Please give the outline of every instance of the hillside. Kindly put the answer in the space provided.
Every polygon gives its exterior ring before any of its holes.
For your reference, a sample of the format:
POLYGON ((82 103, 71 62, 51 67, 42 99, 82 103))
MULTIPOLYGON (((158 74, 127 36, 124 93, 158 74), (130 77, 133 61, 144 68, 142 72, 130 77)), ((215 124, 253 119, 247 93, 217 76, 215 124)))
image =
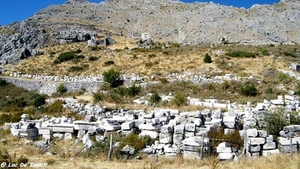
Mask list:
POLYGON ((0 28, 0 58, 2 64, 19 62, 19 59, 40 54, 39 49, 45 47, 67 42, 75 42, 88 40, 90 36, 95 34, 116 35, 122 35, 126 37, 139 39, 142 33, 150 33, 154 41, 167 42, 174 42, 185 45, 199 45, 219 42, 222 37, 233 43, 262 44, 299 42, 299 36, 296 31, 299 27, 299 1, 281 1, 280 3, 272 5, 256 5, 249 9, 238 8, 230 7, 212 3, 199 3, 185 4, 178 1, 158 1, 111 0, 113 1, 104 1, 99 4, 91 3, 84 1, 71 1, 61 5, 47 7, 21 23, 15 23, 0 28))

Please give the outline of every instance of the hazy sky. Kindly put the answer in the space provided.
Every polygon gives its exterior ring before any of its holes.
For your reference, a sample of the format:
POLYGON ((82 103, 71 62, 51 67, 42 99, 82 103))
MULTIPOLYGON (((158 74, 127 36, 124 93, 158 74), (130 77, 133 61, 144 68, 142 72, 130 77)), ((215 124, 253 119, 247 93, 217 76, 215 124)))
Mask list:
MULTIPOLYGON (((45 8, 50 5, 57 4, 62 4, 67 1, 65 0, 1 0, 0 11, 0 25, 4 25, 9 24, 16 21, 21 21, 31 16, 35 13, 41 9, 45 8)), ((277 3, 281 0, 212 0, 208 1, 202 0, 197 1, 200 2, 210 2, 210 1, 224 5, 232 5, 232 6, 249 8, 254 4, 270 4, 277 3)), ((188 3, 195 2, 195 0, 182 0, 182 2, 188 3)), ((99 3, 101 1, 99 0, 89 0, 89 2, 95 2, 99 3)))

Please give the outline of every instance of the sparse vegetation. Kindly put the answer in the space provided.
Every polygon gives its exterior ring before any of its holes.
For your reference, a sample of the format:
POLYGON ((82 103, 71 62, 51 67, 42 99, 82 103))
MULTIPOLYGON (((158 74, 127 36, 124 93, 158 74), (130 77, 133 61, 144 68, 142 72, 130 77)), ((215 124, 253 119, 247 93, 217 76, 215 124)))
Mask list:
POLYGON ((104 64, 104 66, 109 66, 114 64, 114 61, 110 60, 108 62, 107 60, 104 64))
POLYGON ((224 54, 231 57, 244 58, 255 58, 256 56, 256 54, 251 52, 241 51, 231 51, 224 54))

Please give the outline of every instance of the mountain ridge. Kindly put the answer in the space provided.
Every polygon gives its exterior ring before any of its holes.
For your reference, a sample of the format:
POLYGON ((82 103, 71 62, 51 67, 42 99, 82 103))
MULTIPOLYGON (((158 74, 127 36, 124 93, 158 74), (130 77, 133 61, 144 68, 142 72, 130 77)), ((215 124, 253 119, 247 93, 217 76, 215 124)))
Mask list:
POLYGON ((218 43, 221 39, 225 39, 229 42, 234 43, 244 43, 255 45, 281 43, 300 43, 300 35, 297 34, 297 30, 300 26, 300 5, 299 1, 291 0, 281 0, 279 3, 271 5, 255 5, 248 9, 203 2, 185 3, 170 0, 166 1, 161 0, 149 1, 145 0, 141 1, 133 0, 108 0, 98 3, 91 3, 85 0, 71 0, 61 5, 53 5, 41 10, 29 18, 20 23, 15 23, 5 26, 0 27, 0 63, 4 64, 9 63, 15 63, 22 59, 39 54, 39 48, 61 44, 61 39, 68 38, 74 39, 68 42, 86 41, 90 35, 102 34, 107 35, 118 35, 139 39, 142 33, 148 32, 154 41, 169 42, 175 42, 184 45, 200 45, 212 43, 218 43))

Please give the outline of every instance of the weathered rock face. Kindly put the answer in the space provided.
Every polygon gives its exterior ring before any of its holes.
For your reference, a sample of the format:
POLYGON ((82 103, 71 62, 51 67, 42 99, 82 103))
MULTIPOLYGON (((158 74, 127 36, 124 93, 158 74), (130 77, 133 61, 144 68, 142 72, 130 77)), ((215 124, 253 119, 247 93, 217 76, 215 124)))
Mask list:
POLYGON ((31 53, 25 57, 33 56, 39 53, 31 50, 51 45, 61 44, 69 42, 85 41, 95 34, 107 34, 112 33, 129 37, 140 37, 144 32, 148 32, 154 41, 167 41, 176 42, 184 44, 202 44, 221 41, 220 39, 225 38, 230 42, 235 42, 256 44, 277 43, 294 41, 300 44, 300 36, 297 32, 300 25, 300 5, 299 1, 293 0, 282 0, 280 3, 272 5, 255 5, 249 9, 238 8, 230 7, 212 3, 191 3, 185 4, 178 1, 173 1, 169 0, 165 1, 157 0, 150 1, 130 0, 107 0, 98 4, 94 3, 90 3, 85 0, 69 0, 65 4, 57 6, 51 6, 40 11, 28 19, 20 23, 14 23, 0 28, 0 64, 13 63, 22 58, 22 52, 25 48, 31 53))

